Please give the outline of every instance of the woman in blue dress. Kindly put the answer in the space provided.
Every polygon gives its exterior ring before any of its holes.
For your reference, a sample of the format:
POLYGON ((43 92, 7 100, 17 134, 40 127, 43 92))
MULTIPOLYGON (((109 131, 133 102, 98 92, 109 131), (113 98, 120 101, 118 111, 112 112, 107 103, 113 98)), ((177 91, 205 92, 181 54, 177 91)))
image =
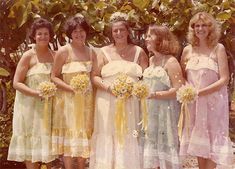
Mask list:
POLYGON ((148 28, 146 40, 146 45, 149 52, 153 53, 153 55, 150 59, 150 66, 144 71, 143 76, 144 81, 149 87, 150 91, 150 95, 147 101, 148 119, 148 126, 147 130, 145 134, 144 151, 144 169, 180 169, 179 155, 178 157, 179 144, 177 132, 177 123, 178 119, 179 107, 176 100, 176 93, 177 89, 181 86, 184 80, 183 79, 181 68, 177 60, 174 56, 179 52, 179 44, 175 36, 171 33, 167 27, 163 26, 152 25, 148 28))

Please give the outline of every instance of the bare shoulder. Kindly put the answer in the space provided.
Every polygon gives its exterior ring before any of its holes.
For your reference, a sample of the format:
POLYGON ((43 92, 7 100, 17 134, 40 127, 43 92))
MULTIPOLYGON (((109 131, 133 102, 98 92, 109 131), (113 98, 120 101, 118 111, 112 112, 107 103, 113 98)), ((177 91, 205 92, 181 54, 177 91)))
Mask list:
POLYGON ((179 63, 177 59, 173 56, 169 56, 168 61, 167 59, 166 66, 180 65, 179 64, 179 63))
POLYGON ((183 52, 182 54, 186 55, 189 54, 190 50, 191 52, 192 46, 190 45, 188 45, 184 47, 183 52))
POLYGON ((25 52, 23 54, 21 58, 21 60, 28 61, 30 61, 33 55, 34 57, 35 53, 33 49, 30 49, 25 52))
POLYGON ((217 47, 217 51, 225 51, 225 48, 223 44, 219 43, 218 43, 217 47))
POLYGON ((65 46, 60 47, 56 53, 57 56, 60 56, 67 57, 68 53, 68 49, 69 51, 68 46, 69 45, 65 45, 65 46))

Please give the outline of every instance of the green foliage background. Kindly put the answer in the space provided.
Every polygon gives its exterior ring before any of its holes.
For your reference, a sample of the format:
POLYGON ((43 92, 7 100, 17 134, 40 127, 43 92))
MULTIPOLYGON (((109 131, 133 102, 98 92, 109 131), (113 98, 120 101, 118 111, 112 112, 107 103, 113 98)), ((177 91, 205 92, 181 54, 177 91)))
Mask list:
MULTIPOLYGON (((63 32, 63 24, 67 18, 81 12, 87 19, 92 27, 88 42, 94 46, 101 46, 109 42, 107 30, 110 15, 114 12, 119 11, 127 13, 131 19, 131 24, 134 30, 133 37, 138 44, 143 45, 143 40, 142 35, 145 31, 148 24, 153 23, 164 24, 170 27, 178 37, 184 46, 186 42, 185 39, 190 18, 198 11, 206 11, 212 14, 222 25, 223 36, 222 39, 226 47, 228 47, 230 38, 228 35, 229 30, 232 24, 235 24, 235 4, 234 0, 0 0, 0 85, 0 108, 1 112, 0 119, 1 138, 0 143, 0 148, 4 148, 8 146, 11 134, 12 107, 14 99, 14 91, 12 87, 12 80, 17 63, 23 52, 28 49, 29 39, 28 34, 30 26, 34 19, 40 17, 46 18, 53 23, 55 33, 56 33, 52 47, 56 50, 61 45, 65 45, 65 35, 63 32)), ((6 152, 0 151, 0 158, 6 158, 6 152)))

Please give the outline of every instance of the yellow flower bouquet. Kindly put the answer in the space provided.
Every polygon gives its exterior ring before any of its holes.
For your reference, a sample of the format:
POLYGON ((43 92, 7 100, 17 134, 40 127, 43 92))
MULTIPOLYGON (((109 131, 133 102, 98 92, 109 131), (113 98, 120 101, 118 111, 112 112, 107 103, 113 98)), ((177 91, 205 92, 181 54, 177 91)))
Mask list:
POLYGON ((38 89, 40 93, 39 95, 43 97, 44 98, 48 98, 54 96, 57 90, 57 88, 55 84, 51 82, 47 81, 43 81, 45 82, 41 82, 38 87, 38 89))
POLYGON ((136 98, 140 99, 141 104, 142 118, 141 122, 138 124, 141 125, 142 123, 142 130, 147 131, 148 119, 147 107, 146 103, 146 99, 149 94, 149 88, 146 84, 141 81, 138 82, 133 85, 133 88, 132 95, 138 97, 136 98))
POLYGON ((40 96, 44 98, 45 98, 44 106, 43 117, 44 126, 46 130, 47 132, 49 127, 48 124, 49 119, 48 115, 48 112, 49 98, 55 95, 55 94, 57 90, 57 88, 55 84, 51 82, 47 81, 43 81, 45 82, 41 82, 38 87, 39 93, 40 96))
POLYGON ((111 90, 113 94, 117 97, 121 99, 127 99, 130 95, 131 97, 133 85, 133 80, 125 74, 120 73, 117 77, 114 82, 111 86, 111 90))
POLYGON ((78 130, 82 135, 84 137, 88 137, 86 136, 85 135, 85 113, 84 115, 85 107, 85 103, 84 94, 88 91, 90 84, 90 77, 85 73, 80 73, 71 78, 70 85, 75 91, 74 102, 74 116, 75 118, 74 129, 78 130))
POLYGON ((129 77, 126 74, 120 73, 114 81, 114 82, 111 86, 111 90, 113 94, 117 97, 116 103, 115 122, 115 127, 117 136, 120 144, 121 142, 122 144, 123 140, 124 136, 126 132, 127 128, 126 124, 127 122, 125 108, 126 99, 129 98, 132 94, 133 84, 133 80, 129 77))
POLYGON ((85 93, 87 91, 90 81, 90 80, 89 76, 85 73, 80 73, 82 74, 79 74, 75 76, 71 79, 70 84, 72 87, 76 92, 80 92, 85 93))
POLYGON ((187 131, 188 135, 189 135, 190 116, 190 114, 188 108, 188 104, 194 102, 196 100, 197 96, 197 91, 195 87, 189 84, 185 85, 184 85, 180 88, 179 89, 176 94, 177 99, 181 104, 181 110, 178 125, 178 131, 179 137, 181 140, 183 127, 184 119, 185 121, 185 127, 187 131), (184 117, 185 114, 185 119, 184 117))

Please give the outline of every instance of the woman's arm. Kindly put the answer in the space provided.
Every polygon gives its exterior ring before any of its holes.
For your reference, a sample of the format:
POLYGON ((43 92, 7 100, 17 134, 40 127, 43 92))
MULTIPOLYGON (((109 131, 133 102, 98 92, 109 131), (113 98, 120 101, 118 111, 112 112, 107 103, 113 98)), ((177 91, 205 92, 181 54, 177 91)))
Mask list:
POLYGON ((51 77, 52 81, 60 88, 65 91, 74 93, 74 91, 71 86, 64 82, 61 77, 62 77, 62 73, 61 75, 63 65, 65 64, 68 54, 67 48, 64 46, 65 47, 61 47, 55 55, 54 63, 52 68, 51 77))
POLYGON ((189 58, 188 54, 189 56, 189 51, 191 47, 191 45, 187 45, 189 46, 186 46, 183 50, 181 57, 180 63, 182 70, 183 75, 186 79, 186 65, 189 58))
POLYGON ((180 65, 175 57, 170 57, 172 58, 169 58, 165 66, 169 76, 172 86, 169 90, 165 91, 158 91, 150 95, 150 98, 163 99, 171 99, 176 97, 176 92, 181 86, 184 82, 184 77, 183 79, 182 71, 180 65))
POLYGON ((100 50, 96 56, 95 58, 94 56, 93 64, 93 68, 91 74, 92 78, 91 78, 94 85, 98 88, 106 91, 111 92, 110 89, 110 84, 109 84, 102 79, 101 75, 101 71, 102 67, 108 62, 105 59, 105 57, 102 51, 100 50))
POLYGON ((218 62, 219 74, 219 80, 212 84, 206 87, 201 89, 198 91, 198 95, 201 96, 207 95, 219 90, 222 87, 228 85, 229 79, 229 72, 227 56, 224 46, 221 44, 219 44, 217 49, 216 52, 218 62))
POLYGON ((30 50, 26 52, 25 52, 21 58, 17 66, 14 77, 13 82, 13 87, 17 90, 26 95, 36 97, 40 97, 39 95, 39 91, 33 89, 28 87, 28 86, 24 84, 24 83, 26 76, 27 73, 30 68, 30 66, 32 55, 33 55, 31 50, 30 50))

